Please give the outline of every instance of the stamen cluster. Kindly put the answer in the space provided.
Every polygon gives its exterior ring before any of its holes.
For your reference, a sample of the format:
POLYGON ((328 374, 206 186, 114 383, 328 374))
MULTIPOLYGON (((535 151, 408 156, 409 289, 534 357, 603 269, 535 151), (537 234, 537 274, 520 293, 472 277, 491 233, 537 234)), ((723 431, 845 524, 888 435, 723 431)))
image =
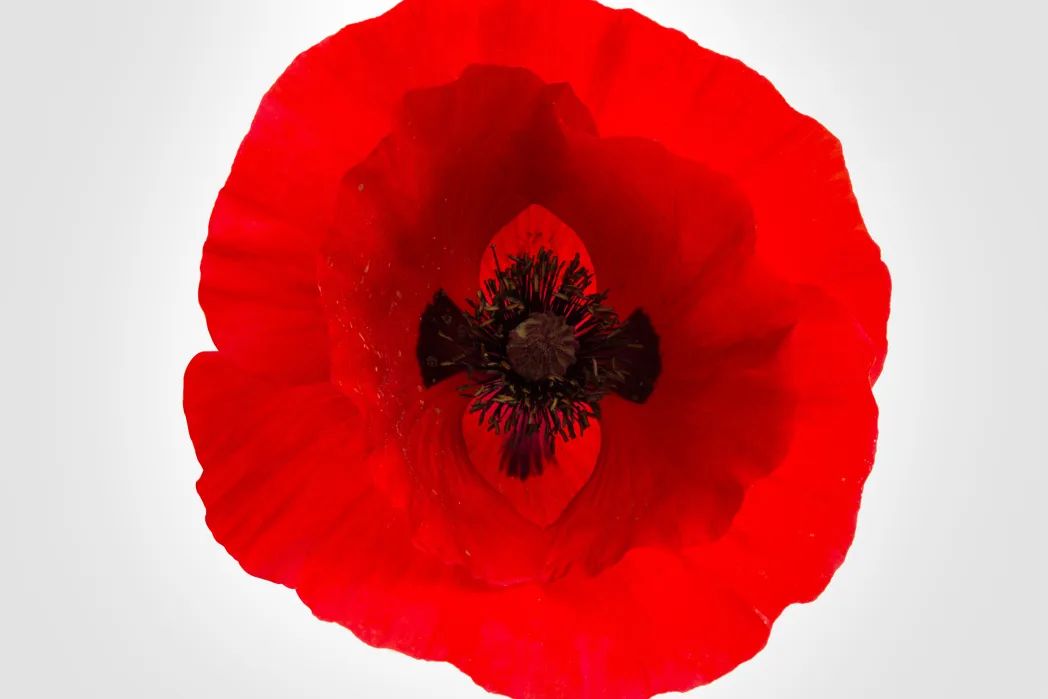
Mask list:
POLYGON ((628 342, 617 313, 604 303, 609 292, 585 293, 594 278, 576 255, 570 262, 561 262, 553 252, 541 248, 537 254, 508 258, 512 264, 504 269, 495 253, 495 274, 468 304, 466 338, 460 341, 462 355, 447 363, 463 365, 471 381, 458 389, 473 399, 470 409, 491 432, 507 435, 504 464, 509 474, 525 479, 533 469, 541 474, 543 457, 552 457, 558 435, 565 441, 582 434, 599 414, 599 401, 627 378, 617 357, 628 342), (541 352, 530 363, 521 359, 521 337, 536 330, 547 334, 527 346, 526 351, 541 352), (556 367, 545 376, 535 376, 535 365, 556 367))

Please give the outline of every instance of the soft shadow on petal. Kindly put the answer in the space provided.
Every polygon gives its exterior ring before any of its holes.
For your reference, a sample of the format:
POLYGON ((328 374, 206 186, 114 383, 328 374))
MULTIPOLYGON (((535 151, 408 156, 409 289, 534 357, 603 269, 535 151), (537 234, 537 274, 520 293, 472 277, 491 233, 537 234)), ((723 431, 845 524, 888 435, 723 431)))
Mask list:
POLYGON ((498 585, 507 585, 535 579, 544 550, 540 526, 529 519, 478 472, 471 460, 462 429, 462 421, 467 399, 458 394, 455 383, 450 380, 439 384, 425 394, 428 406, 413 425, 405 447, 404 464, 412 483, 412 497, 409 508, 416 546, 449 564, 464 567, 475 579, 498 585))
POLYGON ((836 303, 818 291, 806 290, 803 316, 785 349, 797 402, 795 428, 787 456, 773 474, 752 484, 729 532, 711 546, 688 551, 689 558, 748 600, 773 620, 789 604, 814 600, 821 593, 843 561, 852 542, 864 484, 872 467, 876 448, 878 411, 866 377, 879 354, 863 329, 836 303))
POLYGON ((551 549, 543 572, 548 578, 564 575, 579 563, 587 574, 597 574, 636 544, 674 549, 713 541, 727 531, 749 484, 775 470, 787 452, 793 428, 795 399, 780 352, 798 318, 793 285, 775 280, 754 259, 755 230, 748 202, 728 177, 675 156, 654 142, 626 138, 602 139, 568 130, 561 157, 550 161, 549 179, 539 201, 576 230, 591 254, 602 282, 613 290, 608 302, 624 315, 642 307, 658 335, 663 370, 650 397, 639 406, 609 397, 602 405, 602 449, 592 477, 551 530, 551 549))
POLYGON ((348 172, 343 181, 335 224, 324 246, 320 282, 332 338, 332 376, 344 392, 370 402, 378 394, 378 410, 390 416, 400 415, 419 399, 415 347, 420 316, 439 289, 461 307, 477 293, 477 275, 491 239, 530 205, 530 190, 542 175, 534 170, 543 162, 543 153, 559 148, 563 126, 569 118, 582 130, 591 128, 584 110, 562 86, 549 86, 525 70, 474 65, 451 84, 406 95, 392 132, 367 159, 348 172))

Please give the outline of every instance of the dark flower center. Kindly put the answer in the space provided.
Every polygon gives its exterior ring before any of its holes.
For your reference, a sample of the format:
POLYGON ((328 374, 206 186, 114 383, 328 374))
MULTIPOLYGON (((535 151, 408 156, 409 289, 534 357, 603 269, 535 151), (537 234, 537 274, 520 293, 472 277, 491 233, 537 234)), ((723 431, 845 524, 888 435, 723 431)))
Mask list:
POLYGON ((511 367, 518 375, 527 380, 536 381, 564 376, 568 368, 577 362, 576 353, 579 347, 574 328, 567 323, 563 317, 544 313, 534 313, 510 332, 507 344, 507 354, 511 367))
POLYGON ((495 254, 495 274, 469 303, 470 312, 463 313, 441 291, 423 314, 417 354, 427 387, 463 370, 471 381, 458 389, 472 400, 469 412, 477 414, 479 423, 496 434, 504 435, 503 467, 509 475, 523 479, 542 473, 543 463, 554 457, 557 436, 566 441, 583 433, 600 414, 599 402, 612 391, 632 401, 645 402, 661 369, 657 338, 645 313, 638 309, 624 324, 615 311, 604 303, 610 292, 586 293, 594 277, 577 255, 569 262, 562 262, 550 251, 541 248, 537 254, 510 258, 511 266, 504 268, 495 254))

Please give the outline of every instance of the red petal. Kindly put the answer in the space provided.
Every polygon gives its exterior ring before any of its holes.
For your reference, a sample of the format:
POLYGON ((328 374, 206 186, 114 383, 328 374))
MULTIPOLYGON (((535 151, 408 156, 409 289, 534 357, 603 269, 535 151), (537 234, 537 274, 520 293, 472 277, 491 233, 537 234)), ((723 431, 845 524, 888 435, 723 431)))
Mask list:
POLYGON ((509 256, 534 255, 542 248, 552 251, 563 261, 568 261, 579 255, 581 264, 594 274, 586 293, 594 293, 600 288, 589 251, 575 231, 544 207, 532 204, 500 230, 489 243, 481 262, 477 288, 483 288, 484 282, 495 277, 495 255, 490 248, 494 247, 504 266, 509 256))
POLYGON ((330 532, 306 567, 298 592, 318 617, 343 624, 371 645, 392 648, 422 659, 452 661, 488 691, 513 697, 552 699, 561 697, 643 699, 662 692, 683 691, 715 679, 758 651, 767 640, 768 620, 689 561, 673 554, 638 550, 596 579, 565 578, 551 585, 524 584, 501 588, 484 588, 459 575, 454 568, 434 564, 400 543, 407 524, 386 511, 367 509, 330 532), (359 528, 375 518, 392 523, 373 539, 359 537, 359 528))
POLYGON ((744 503, 727 535, 715 544, 688 554, 772 619, 788 604, 817 598, 841 563, 852 541, 863 486, 873 464, 877 434, 877 408, 865 376, 877 355, 859 324, 844 322, 840 307, 817 295, 806 298, 804 321, 797 325, 786 351, 798 400, 794 432, 787 457, 771 476, 749 486, 744 503))
POLYGON ((366 468, 358 415, 351 403, 328 383, 294 386, 258 379, 237 369, 230 360, 217 353, 198 354, 187 368, 185 379, 185 411, 194 445, 204 471, 197 488, 207 510, 207 523, 217 540, 252 574, 294 587, 303 561, 315 539, 352 508, 372 485, 372 473, 366 468))
POLYGON ((599 138, 567 128, 561 156, 544 174, 550 181, 538 200, 573 229, 587 248, 604 287, 611 289, 609 300, 623 318, 642 306, 660 336, 679 321, 693 299, 707 292, 752 255, 755 235, 749 203, 730 179, 704 166, 673 155, 654 142, 631 138, 599 138))

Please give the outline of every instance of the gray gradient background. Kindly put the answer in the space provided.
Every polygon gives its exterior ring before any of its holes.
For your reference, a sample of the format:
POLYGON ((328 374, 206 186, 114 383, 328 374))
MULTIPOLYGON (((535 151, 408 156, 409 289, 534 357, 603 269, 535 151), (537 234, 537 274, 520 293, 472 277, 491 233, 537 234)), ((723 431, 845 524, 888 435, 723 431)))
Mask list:
MULTIPOLYGON (((368 648, 343 629, 316 621, 291 591, 247 576, 209 536, 193 486, 199 472, 181 416, 181 377, 187 360, 210 343, 196 299, 197 267, 210 209, 261 95, 296 54, 345 24, 385 11, 393 0, 305 2, 4 2, 0 11, 0 196, 2 200, 2 467, 0 487, 0 697, 231 698, 483 697, 483 693, 455 669, 368 648)), ((739 57, 769 77, 796 107, 817 117, 842 139, 867 225, 883 249, 895 282, 888 363, 876 391, 882 408, 880 448, 850 558, 818 603, 786 610, 763 654, 697 695, 708 699, 1045 697, 1045 519, 1045 239, 1045 12, 1039 4, 912 1, 622 1, 720 51, 739 57)))

